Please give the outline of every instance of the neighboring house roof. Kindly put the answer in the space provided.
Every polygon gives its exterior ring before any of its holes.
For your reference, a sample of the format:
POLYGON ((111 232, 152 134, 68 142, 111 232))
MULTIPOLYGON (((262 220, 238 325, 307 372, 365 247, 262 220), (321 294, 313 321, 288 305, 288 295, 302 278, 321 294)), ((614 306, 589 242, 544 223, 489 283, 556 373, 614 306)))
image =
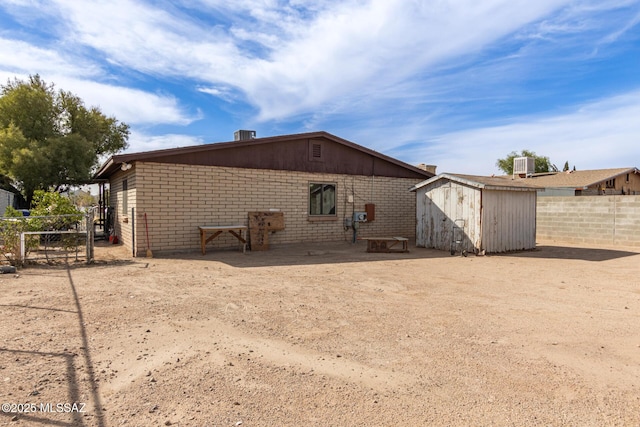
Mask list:
POLYGON ((443 173, 415 185, 409 191, 415 191, 418 189, 440 180, 448 180, 480 189, 509 191, 538 191, 540 187, 531 183, 526 183, 521 180, 502 177, 494 177, 458 174, 443 173))
POLYGON ((520 181, 530 181, 541 187, 550 188, 572 188, 576 189, 580 188, 585 189, 596 184, 613 179, 621 175, 629 173, 640 173, 636 167, 629 167, 625 168, 604 169, 594 170, 585 170, 565 172, 560 172, 549 174, 534 175, 528 178, 515 178, 520 181))
POLYGON ((208 144, 127 154, 115 155, 108 159, 96 173, 94 178, 103 179, 107 178, 120 169, 123 163, 132 163, 138 161, 149 162, 266 169, 332 173, 347 173, 355 175, 393 176, 419 179, 433 176, 434 174, 362 146, 325 132, 314 132, 208 144), (317 156, 323 156, 326 151, 327 155, 324 159, 317 156))
POLYGON ((0 189, 16 194, 19 194, 19 190, 18 190, 12 185, 11 180, 8 176, 0 174, 0 189))

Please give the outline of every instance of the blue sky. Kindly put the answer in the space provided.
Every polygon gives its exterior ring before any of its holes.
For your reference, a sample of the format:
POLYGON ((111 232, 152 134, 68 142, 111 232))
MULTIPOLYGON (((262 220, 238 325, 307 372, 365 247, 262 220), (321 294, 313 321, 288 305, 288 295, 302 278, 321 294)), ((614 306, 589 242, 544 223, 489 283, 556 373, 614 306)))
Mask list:
POLYGON ((3 0, 0 4, 0 82, 37 73, 57 87, 78 94, 88 105, 131 125, 130 152, 232 140, 235 129, 256 129, 258 137, 323 130, 412 164, 437 164, 438 171, 488 175, 499 172, 494 162, 510 152, 527 149, 548 157, 561 169, 565 161, 579 169, 640 166, 640 0, 368 0, 201 0, 151 1, 3 0))

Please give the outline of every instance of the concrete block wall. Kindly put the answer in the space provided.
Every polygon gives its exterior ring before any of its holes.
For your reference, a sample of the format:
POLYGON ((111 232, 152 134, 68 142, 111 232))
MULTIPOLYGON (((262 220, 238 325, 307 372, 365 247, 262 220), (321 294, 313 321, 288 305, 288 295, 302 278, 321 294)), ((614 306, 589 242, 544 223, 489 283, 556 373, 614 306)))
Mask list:
POLYGON ((539 198, 537 204, 537 240, 544 240, 577 243, 629 246, 640 246, 640 196, 630 196, 590 196, 568 197, 549 197, 539 198))
MULTIPOLYGON (((147 212, 151 245, 153 252, 195 250, 200 249, 198 225, 248 225, 247 212, 278 209, 284 213, 285 230, 270 233, 269 244, 323 241, 352 241, 353 231, 344 229, 344 216, 351 217, 353 211, 365 211, 365 203, 375 203, 375 218, 373 222, 360 224, 358 236, 399 236, 415 238, 415 194, 407 190, 421 180, 396 178, 304 173, 300 172, 137 162, 131 171, 136 179, 129 178, 129 195, 135 195, 136 201, 129 201, 129 207, 136 207, 136 243, 138 253, 145 253, 144 216, 147 212), (308 217, 309 183, 336 183, 336 217, 331 219, 308 217)), ((208 248, 236 248, 239 242, 226 232, 209 244, 208 248)), ((124 244, 130 244, 131 223, 125 224, 119 222, 120 231, 124 244)), ((112 184, 112 200, 118 201, 118 184, 122 178, 119 171, 112 184)))

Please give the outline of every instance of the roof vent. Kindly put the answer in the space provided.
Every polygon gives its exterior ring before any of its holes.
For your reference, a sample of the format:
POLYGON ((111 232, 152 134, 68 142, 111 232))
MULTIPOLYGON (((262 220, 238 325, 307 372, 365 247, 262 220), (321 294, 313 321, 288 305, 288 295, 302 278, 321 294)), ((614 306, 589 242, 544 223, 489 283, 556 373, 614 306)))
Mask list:
POLYGON ((513 174, 514 178, 517 175, 521 177, 526 177, 532 175, 535 171, 535 159, 531 157, 518 157, 514 159, 513 170, 513 174))
POLYGON ((241 141, 255 139, 256 137, 256 131, 254 130, 238 130, 234 132, 234 141, 241 141))

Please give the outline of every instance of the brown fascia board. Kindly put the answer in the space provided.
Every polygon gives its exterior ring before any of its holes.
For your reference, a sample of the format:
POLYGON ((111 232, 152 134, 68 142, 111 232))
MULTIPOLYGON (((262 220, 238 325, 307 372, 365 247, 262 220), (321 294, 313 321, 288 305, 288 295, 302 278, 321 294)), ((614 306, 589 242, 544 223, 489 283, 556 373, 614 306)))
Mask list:
POLYGON ((303 133, 251 139, 247 140, 212 143, 192 146, 157 150, 127 154, 115 155, 108 159, 94 175, 95 178, 105 178, 109 176, 123 163, 127 163, 138 161, 152 160, 159 157, 164 157, 168 155, 197 153, 203 151, 214 150, 241 146, 266 144, 276 142, 299 139, 325 138, 389 162, 402 167, 421 174, 427 177, 433 177, 431 173, 401 161, 352 142, 341 138, 324 131, 303 133))

